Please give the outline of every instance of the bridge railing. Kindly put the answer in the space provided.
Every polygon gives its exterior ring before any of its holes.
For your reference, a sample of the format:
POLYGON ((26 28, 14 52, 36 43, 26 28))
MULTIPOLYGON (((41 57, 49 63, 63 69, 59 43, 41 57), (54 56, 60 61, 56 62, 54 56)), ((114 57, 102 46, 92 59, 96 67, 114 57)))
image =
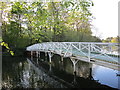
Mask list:
POLYGON ((65 56, 63 57, 78 56, 87 57, 88 59, 89 62, 91 58, 98 59, 106 60, 109 61, 114 62, 118 62, 118 58, 119 58, 118 52, 120 49, 119 44, 117 43, 103 43, 87 42, 45 42, 47 43, 43 43, 35 44, 26 48, 28 49, 26 50, 31 51, 39 51, 52 52, 65 56))

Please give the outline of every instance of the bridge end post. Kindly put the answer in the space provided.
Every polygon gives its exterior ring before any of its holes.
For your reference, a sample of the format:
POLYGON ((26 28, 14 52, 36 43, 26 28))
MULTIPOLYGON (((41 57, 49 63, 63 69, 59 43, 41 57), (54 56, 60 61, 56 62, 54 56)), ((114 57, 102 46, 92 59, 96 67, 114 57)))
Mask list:
POLYGON ((88 59, 90 63, 91 55, 91 44, 88 44, 88 59))

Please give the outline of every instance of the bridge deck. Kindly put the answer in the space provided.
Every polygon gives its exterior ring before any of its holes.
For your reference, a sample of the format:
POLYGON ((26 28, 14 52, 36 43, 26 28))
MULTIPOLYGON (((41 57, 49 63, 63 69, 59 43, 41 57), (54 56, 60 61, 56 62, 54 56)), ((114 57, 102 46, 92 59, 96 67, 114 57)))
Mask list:
MULTIPOLYGON (((94 52, 90 54, 92 60, 92 56, 94 59, 102 60, 106 61, 111 62, 119 63, 120 57, 119 56, 115 56, 113 55, 112 57, 112 55, 108 57, 109 56, 99 54, 95 52, 94 52)), ((83 52, 78 51, 74 49, 73 51, 72 49, 72 54, 74 56, 78 56, 87 57, 88 55, 88 53, 83 51, 83 52)), ((62 49, 62 52, 65 53, 67 51, 65 49, 62 49)), ((58 49, 54 48, 54 51, 59 51, 61 49, 58 49)), ((71 54, 71 51, 68 50, 68 52, 70 52, 71 54)), ((50 50, 53 48, 49 49, 50 50)))

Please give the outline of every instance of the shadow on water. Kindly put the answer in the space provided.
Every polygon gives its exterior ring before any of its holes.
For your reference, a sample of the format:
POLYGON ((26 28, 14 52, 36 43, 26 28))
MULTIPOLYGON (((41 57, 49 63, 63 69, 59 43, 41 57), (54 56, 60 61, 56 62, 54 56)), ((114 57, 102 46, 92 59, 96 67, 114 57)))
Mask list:
POLYGON ((16 57, 11 57, 13 58, 7 57, 3 57, 3 70, 2 79, 3 77, 2 87, 3 89, 12 88, 104 88, 113 89, 118 88, 118 85, 116 85, 118 81, 116 82, 117 79, 115 79, 119 77, 115 76, 112 76, 112 74, 118 72, 113 70, 112 71, 106 68, 96 65, 88 63, 82 61, 78 61, 78 62, 75 67, 76 72, 74 72, 73 65, 70 59, 65 57, 63 61, 61 61, 61 57, 57 55, 55 55, 52 57, 52 61, 51 65, 49 62, 49 58, 47 56, 46 58, 43 52, 41 55, 41 58, 27 58, 27 61, 26 58, 16 57), (109 76, 108 77, 112 79, 107 80, 105 75, 103 74, 109 74, 109 76), (109 71, 106 73, 103 71, 105 70, 109 71), (115 86, 114 84, 115 82, 115 86), (104 79, 106 80, 103 80, 104 79))

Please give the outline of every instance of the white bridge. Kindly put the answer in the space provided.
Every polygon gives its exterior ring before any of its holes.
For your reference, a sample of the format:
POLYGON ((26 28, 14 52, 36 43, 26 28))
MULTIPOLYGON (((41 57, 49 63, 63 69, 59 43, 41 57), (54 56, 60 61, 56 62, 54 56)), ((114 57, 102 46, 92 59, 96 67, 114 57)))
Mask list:
POLYGON ((26 50, 31 52, 31 57, 33 53, 33 51, 36 51, 36 56, 39 57, 40 57, 40 53, 41 51, 47 53, 48 53, 50 62, 51 62, 51 56, 52 58, 53 54, 57 54, 61 56, 63 61, 64 56, 65 57, 70 57, 70 58, 73 63, 73 65, 77 63, 80 60, 88 62, 95 62, 99 63, 97 62, 102 62, 102 65, 109 66, 109 67, 114 66, 118 67, 119 65, 120 67, 120 57, 118 53, 119 53, 120 49, 119 44, 117 43, 107 43, 91 42, 46 42, 44 43, 40 43, 32 45, 26 48, 26 50))

